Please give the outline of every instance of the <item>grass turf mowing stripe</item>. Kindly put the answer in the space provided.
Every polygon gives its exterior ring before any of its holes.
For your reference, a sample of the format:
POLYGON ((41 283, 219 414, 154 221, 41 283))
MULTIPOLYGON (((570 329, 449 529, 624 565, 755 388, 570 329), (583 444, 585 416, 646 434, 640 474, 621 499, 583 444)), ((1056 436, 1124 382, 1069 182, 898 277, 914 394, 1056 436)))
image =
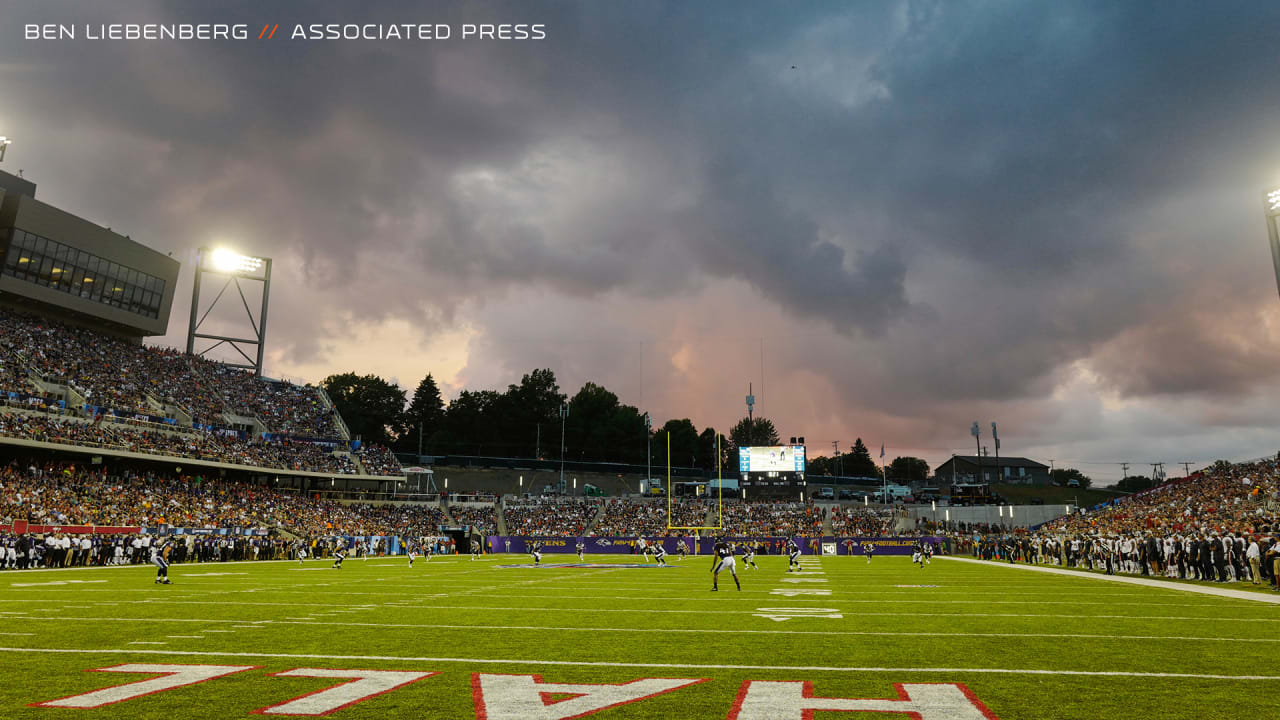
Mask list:
MULTIPOLYGON (((336 622, 282 620, 258 620, 259 626, 292 625, 330 627, 420 629, 454 629, 484 631, 550 631, 639 633, 793 635, 909 637, 964 637, 1086 639, 1266 643, 1280 643, 1280 638, 1259 638, 1054 633, 1025 633, 1019 632, 997 633, 949 632, 758 630, 743 629, 673 628, 641 628, 502 625, 336 622)), ((192 618, 178 618, 66 617, 52 618, 24 617, 19 619, 26 621, 43 621, 58 622, 67 621, 141 623, 236 623, 241 621, 192 618)), ((202 636, 187 636, 169 635, 170 638, 202 638, 202 636)), ((0 635, 32 635, 32 633, 0 633, 0 635)), ((202 632, 229 632, 225 630, 203 630, 202 632)))
POLYGON ((438 657, 385 656, 201 651, 110 649, 21 648, 0 647, 0 652, 96 655, 142 655, 302 659, 403 662, 442 662, 446 663, 627 668, 659 668, 689 670, 731 670, 852 673, 858 672, 932 674, 1003 674, 1026 675, 1152 678, 1252 681, 1280 680, 1280 675, 1232 675, 1153 672, 1063 670, 1021 668, 937 668, 921 667, 911 668, 765 665, 620 662, 438 657))

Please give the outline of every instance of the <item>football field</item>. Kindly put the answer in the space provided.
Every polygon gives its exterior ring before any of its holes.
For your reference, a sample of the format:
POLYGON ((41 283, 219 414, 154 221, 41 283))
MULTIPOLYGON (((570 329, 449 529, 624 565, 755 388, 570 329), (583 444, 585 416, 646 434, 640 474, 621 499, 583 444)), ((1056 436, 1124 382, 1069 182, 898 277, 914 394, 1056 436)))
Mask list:
MULTIPOLYGON (((661 568, 618 556, 588 556, 588 567, 525 567, 528 557, 499 555, 472 562, 468 557, 443 557, 409 567, 403 558, 350 559, 337 571, 326 561, 174 565, 171 586, 154 585, 152 566, 0 574, 0 718, 246 719, 256 713, 351 718, 681 718, 686 720, 849 717, 964 719, 1274 718, 1280 686, 1280 605, 938 558, 923 570, 904 557, 806 557, 803 573, 787 574, 785 557, 759 556, 759 570, 740 570, 742 591, 725 575, 712 593, 709 557, 692 557, 661 568)), ((576 562, 575 555, 547 555, 545 566, 576 562)))

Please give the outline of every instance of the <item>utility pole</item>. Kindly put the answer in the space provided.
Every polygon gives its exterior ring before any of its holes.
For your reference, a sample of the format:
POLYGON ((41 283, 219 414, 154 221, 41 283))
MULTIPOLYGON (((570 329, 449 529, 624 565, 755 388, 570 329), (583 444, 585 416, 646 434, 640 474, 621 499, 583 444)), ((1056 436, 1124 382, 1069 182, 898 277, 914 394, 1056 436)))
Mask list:
POLYGON ((746 397, 746 401, 748 412, 748 446, 752 445, 754 441, 753 433, 754 429, 753 416, 753 409, 755 402, 755 398, 753 392, 752 384, 749 382, 749 392, 746 397))
POLYGON ((1129 465, 1128 463, 1120 463, 1122 467, 1122 481, 1128 477, 1127 473, 1127 469, 1129 465))
POLYGON ((1051 469, 1050 478, 1050 482, 1051 486, 1053 482, 1053 476, 1055 468, 1054 467, 1055 459, 1050 459, 1051 469))
POLYGON ((540 459, 541 455, 540 450, 540 434, 541 424, 537 422, 536 430, 535 458, 540 459))
POLYGON ((1181 462, 1184 466, 1184 477, 1189 477, 1190 473, 1189 468, 1189 462, 1181 462))
POLYGON ((843 477, 842 468, 842 460, 838 448, 839 440, 832 440, 833 450, 833 459, 836 471, 837 477, 843 477))

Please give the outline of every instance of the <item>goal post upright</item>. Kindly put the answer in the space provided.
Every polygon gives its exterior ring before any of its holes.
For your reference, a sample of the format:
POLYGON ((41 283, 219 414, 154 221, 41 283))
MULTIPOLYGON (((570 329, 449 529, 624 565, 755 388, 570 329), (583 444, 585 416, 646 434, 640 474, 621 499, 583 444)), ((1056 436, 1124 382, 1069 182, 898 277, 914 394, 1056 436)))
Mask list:
POLYGON ((716 439, 718 470, 717 475, 718 494, 717 526, 702 525, 698 526, 673 526, 672 517, 674 498, 673 480, 670 453, 670 435, 668 432, 667 441, 667 463, 668 481, 667 485, 668 505, 667 530, 723 530, 723 485, 722 468, 723 464, 720 460, 721 445, 720 440, 720 435, 718 432, 716 439))

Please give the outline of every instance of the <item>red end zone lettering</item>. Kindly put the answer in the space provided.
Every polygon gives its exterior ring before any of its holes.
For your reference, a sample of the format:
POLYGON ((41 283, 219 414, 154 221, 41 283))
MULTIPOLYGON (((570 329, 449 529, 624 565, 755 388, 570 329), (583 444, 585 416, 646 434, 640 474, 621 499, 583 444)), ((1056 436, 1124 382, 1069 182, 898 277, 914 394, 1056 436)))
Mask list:
POLYGON ((635 702, 706 681, 705 679, 678 679, 644 678, 621 684, 577 684, 543 683, 540 675, 509 675, 476 673, 473 677, 473 691, 477 720, 568 720, 585 716, 615 706, 635 702), (558 699, 562 694, 575 696, 565 699, 558 699))
POLYGON ((861 699, 814 697, 811 682, 744 681, 727 720, 811 720, 818 711, 870 712, 907 714, 916 720, 999 720, 963 684, 895 684, 899 699, 861 699))
POLYGON ((174 664, 125 664, 117 666, 87 670, 93 672, 139 673, 163 674, 159 677, 40 703, 32 703, 30 707, 96 708, 184 686, 197 684, 228 675, 258 668, 259 666, 188 665, 174 664))

